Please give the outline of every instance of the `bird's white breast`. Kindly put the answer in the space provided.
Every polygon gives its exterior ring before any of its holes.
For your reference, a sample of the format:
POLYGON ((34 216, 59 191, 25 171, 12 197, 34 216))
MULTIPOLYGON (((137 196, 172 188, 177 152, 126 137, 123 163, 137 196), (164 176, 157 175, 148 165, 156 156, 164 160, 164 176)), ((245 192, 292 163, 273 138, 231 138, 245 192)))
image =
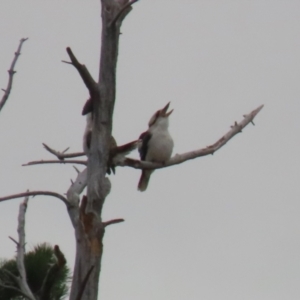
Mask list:
POLYGON ((169 160, 171 156, 174 144, 173 140, 168 131, 169 130, 162 130, 156 129, 158 130, 153 130, 151 133, 152 135, 150 139, 148 144, 148 148, 146 158, 147 162, 148 161, 163 163, 169 160))

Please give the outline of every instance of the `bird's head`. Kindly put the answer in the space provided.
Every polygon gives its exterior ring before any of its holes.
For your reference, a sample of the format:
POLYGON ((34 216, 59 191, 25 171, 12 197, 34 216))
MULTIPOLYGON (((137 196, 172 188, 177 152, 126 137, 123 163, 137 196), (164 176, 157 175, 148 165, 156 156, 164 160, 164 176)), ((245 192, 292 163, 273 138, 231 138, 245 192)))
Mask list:
POLYGON ((167 122, 168 124, 168 118, 171 114, 173 111, 173 109, 168 112, 168 107, 169 109, 170 102, 162 109, 157 111, 151 118, 148 124, 149 128, 150 127, 158 123, 163 122, 167 122))

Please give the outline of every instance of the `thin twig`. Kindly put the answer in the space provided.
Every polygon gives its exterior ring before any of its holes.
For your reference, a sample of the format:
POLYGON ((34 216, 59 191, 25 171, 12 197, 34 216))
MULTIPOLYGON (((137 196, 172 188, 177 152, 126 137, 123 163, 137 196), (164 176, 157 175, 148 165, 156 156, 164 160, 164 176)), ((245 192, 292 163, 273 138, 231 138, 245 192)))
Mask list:
POLYGON ((14 199, 31 196, 37 196, 39 195, 56 197, 57 198, 64 202, 68 207, 69 205, 69 203, 65 197, 60 194, 54 192, 46 191, 28 191, 28 192, 11 195, 3 197, 0 197, 0 202, 8 200, 14 199))
POLYGON ((76 157, 85 156, 85 153, 81 152, 73 153, 68 153, 70 154, 65 153, 69 148, 69 147, 65 150, 62 152, 57 151, 51 148, 47 145, 44 142, 43 144, 44 148, 49 152, 57 157, 58 159, 63 160, 67 158, 74 158, 76 157))
POLYGON ((28 166, 42 164, 76 164, 87 165, 87 161, 75 160, 67 160, 69 161, 61 160, 41 160, 39 161, 32 161, 22 165, 23 166, 28 166))
POLYGON ((73 167, 77 173, 78 175, 80 172, 76 166, 73 166, 73 167))
POLYGON ((72 62, 67 61, 63 60, 61 62, 68 64, 73 65, 72 62))
POLYGON ((113 19, 109 25, 109 27, 110 27, 116 24, 117 21, 125 10, 129 7, 135 3, 139 1, 140 0, 133 0, 129 2, 124 5, 119 11, 113 19))
POLYGON ((180 164, 188 160, 194 159, 199 157, 213 154, 223 146, 233 137, 238 133, 250 123, 252 123, 253 120, 263 107, 263 104, 256 109, 251 112, 247 115, 244 115, 244 119, 239 123, 235 122, 233 126, 231 126, 231 130, 228 132, 215 143, 205 148, 181 154, 177 154, 164 164, 153 163, 145 161, 136 160, 128 158, 122 161, 117 162, 117 165, 122 166, 126 166, 131 167, 137 169, 159 169, 169 167, 175 165, 180 164))
POLYGON ((9 235, 9 239, 10 239, 18 246, 19 243, 13 238, 10 236, 9 235))
POLYGON ((13 77, 16 72, 14 69, 19 56, 20 56, 21 52, 20 53, 23 43, 29 38, 22 38, 20 41, 17 51, 15 52, 15 56, 8 71, 9 74, 9 78, 8 83, 6 89, 2 89, 4 92, 4 94, 0 102, 0 111, 1 111, 5 104, 10 94, 12 86, 13 81, 13 77))
POLYGON ((120 223, 125 221, 126 220, 119 218, 121 219, 115 219, 104 222, 103 223, 104 227, 106 227, 110 225, 120 223))
POLYGON ((62 153, 65 154, 70 148, 71 147, 67 147, 65 150, 64 149, 62 153))

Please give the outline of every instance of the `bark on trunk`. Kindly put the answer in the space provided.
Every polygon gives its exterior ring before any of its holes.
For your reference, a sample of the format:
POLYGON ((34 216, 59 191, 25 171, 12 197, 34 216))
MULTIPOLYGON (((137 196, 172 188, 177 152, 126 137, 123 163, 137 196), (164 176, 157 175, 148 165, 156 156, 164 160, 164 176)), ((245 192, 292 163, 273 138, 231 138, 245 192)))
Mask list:
POLYGON ((104 233, 104 225, 96 219, 92 213, 86 213, 87 199, 88 198, 84 197, 81 204, 79 218, 75 229, 76 241, 76 257, 70 299, 72 300, 76 300, 83 286, 84 279, 92 267, 94 267, 85 287, 81 300, 85 299, 94 300, 98 299, 98 290, 99 278, 101 267, 101 259, 103 251, 102 240, 104 233))
POLYGON ((98 291, 99 279, 101 268, 101 260, 103 252, 103 244, 102 242, 105 230, 101 217, 102 208, 106 197, 110 190, 110 184, 109 180, 106 176, 107 165, 112 127, 112 121, 116 90, 116 69, 117 63, 120 28, 122 21, 132 8, 127 5, 129 1, 111 0, 101 0, 102 31, 101 44, 100 65, 98 85, 99 89, 98 93, 91 95, 93 103, 93 126, 91 147, 88 159, 87 176, 87 197, 82 200, 81 207, 73 208, 69 213, 75 230, 76 240, 76 255, 74 272, 71 290, 70 300, 76 300, 83 286, 84 279, 93 266, 93 269, 86 284, 81 300, 98 300, 98 291), (73 211, 79 208, 79 214, 73 211))

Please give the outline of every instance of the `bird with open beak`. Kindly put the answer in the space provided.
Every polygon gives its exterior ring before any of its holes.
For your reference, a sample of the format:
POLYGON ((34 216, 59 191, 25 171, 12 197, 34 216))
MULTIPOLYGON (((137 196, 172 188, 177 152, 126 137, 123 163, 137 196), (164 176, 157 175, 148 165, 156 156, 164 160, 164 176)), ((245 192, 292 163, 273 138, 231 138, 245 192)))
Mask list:
MULTIPOLYGON (((142 161, 146 161, 158 163, 166 163, 170 159, 172 152, 174 144, 173 140, 168 130, 169 122, 169 117, 173 111, 173 110, 168 111, 169 106, 170 102, 162 109, 157 111, 151 118, 148 124, 148 130, 140 135, 139 139, 143 141, 139 146, 140 157, 142 161)), ((146 191, 151 175, 155 170, 151 170, 143 169, 138 185, 138 191, 146 191)))

